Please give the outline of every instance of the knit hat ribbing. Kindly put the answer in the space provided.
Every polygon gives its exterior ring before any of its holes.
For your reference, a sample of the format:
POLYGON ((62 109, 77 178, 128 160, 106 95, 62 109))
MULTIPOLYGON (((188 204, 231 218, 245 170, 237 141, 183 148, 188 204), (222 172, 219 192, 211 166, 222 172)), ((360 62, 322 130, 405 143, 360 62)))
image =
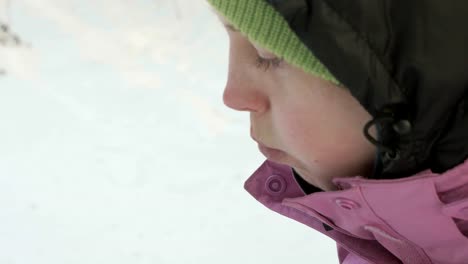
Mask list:
POLYGON ((270 51, 278 57, 282 58, 287 62, 302 69, 306 72, 332 82, 338 85, 340 83, 317 58, 312 53, 301 41, 297 35, 292 30, 285 19, 270 5, 264 0, 208 0, 209 3, 233 25, 237 29, 245 35, 250 40, 256 43, 270 51))

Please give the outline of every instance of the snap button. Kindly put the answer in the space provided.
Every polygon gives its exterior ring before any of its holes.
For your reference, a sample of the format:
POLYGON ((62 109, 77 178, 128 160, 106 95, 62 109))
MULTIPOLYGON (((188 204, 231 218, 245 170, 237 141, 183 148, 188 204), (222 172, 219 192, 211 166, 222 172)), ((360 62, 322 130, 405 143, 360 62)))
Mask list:
POLYGON ((351 210, 360 208, 360 204, 354 201, 348 199, 342 198, 337 198, 336 200, 335 198, 335 203, 340 207, 347 210, 351 210))
POLYGON ((286 189, 286 182, 282 176, 276 175, 272 175, 266 180, 265 187, 267 191, 268 192, 273 195, 279 195, 283 193, 286 189))

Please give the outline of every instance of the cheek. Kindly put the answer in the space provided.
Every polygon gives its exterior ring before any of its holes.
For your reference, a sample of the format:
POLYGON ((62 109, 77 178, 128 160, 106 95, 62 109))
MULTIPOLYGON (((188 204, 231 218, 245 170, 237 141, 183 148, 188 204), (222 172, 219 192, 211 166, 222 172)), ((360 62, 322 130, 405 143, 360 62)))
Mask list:
POLYGON ((282 145, 288 153, 298 159, 303 159, 306 157, 314 159, 314 151, 316 151, 323 148, 323 139, 326 135, 326 128, 323 123, 322 117, 317 113, 318 109, 311 107, 301 107, 301 105, 292 105, 294 106, 285 107, 284 111, 279 112, 276 122, 276 130, 282 145))
POLYGON ((282 145, 288 153, 305 164, 320 164, 332 166, 337 160, 347 159, 365 142, 362 134, 360 120, 349 111, 340 107, 333 106, 332 104, 324 105, 317 102, 311 102, 307 104, 299 104, 285 108, 279 115, 277 122, 277 128, 282 145))
POLYGON ((363 135, 364 124, 370 119, 369 115, 348 91, 317 78, 299 73, 291 68, 286 68, 285 75, 280 77, 276 84, 281 84, 281 89, 277 89, 272 98, 272 107, 273 135, 283 150, 294 159, 295 163, 315 175, 326 177, 332 175, 339 175, 354 174, 362 164, 373 157, 373 146, 369 144, 363 135))

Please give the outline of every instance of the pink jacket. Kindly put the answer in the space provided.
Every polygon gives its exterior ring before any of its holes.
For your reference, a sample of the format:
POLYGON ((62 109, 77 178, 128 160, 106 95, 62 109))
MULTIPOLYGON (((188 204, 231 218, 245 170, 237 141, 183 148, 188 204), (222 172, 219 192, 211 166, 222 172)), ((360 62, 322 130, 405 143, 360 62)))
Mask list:
POLYGON ((410 264, 468 264, 468 159, 464 163, 442 174, 435 174, 430 171, 424 171, 407 178, 392 180, 371 180, 360 177, 334 179, 334 182, 340 191, 322 192, 305 195, 295 179, 290 167, 267 161, 245 182, 245 189, 267 207, 279 213, 296 220, 321 232, 337 242, 339 259, 341 264, 395 264, 399 263, 410 264))

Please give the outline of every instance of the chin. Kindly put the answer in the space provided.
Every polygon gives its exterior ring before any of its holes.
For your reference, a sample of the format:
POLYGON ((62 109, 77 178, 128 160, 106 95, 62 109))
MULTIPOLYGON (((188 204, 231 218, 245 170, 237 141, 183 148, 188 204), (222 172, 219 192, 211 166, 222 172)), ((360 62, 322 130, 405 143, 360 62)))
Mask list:
POLYGON ((277 149, 271 148, 261 144, 258 144, 259 151, 269 160, 277 163, 281 163, 286 165, 290 165, 288 164, 287 163, 288 159, 288 155, 284 151, 277 149))

